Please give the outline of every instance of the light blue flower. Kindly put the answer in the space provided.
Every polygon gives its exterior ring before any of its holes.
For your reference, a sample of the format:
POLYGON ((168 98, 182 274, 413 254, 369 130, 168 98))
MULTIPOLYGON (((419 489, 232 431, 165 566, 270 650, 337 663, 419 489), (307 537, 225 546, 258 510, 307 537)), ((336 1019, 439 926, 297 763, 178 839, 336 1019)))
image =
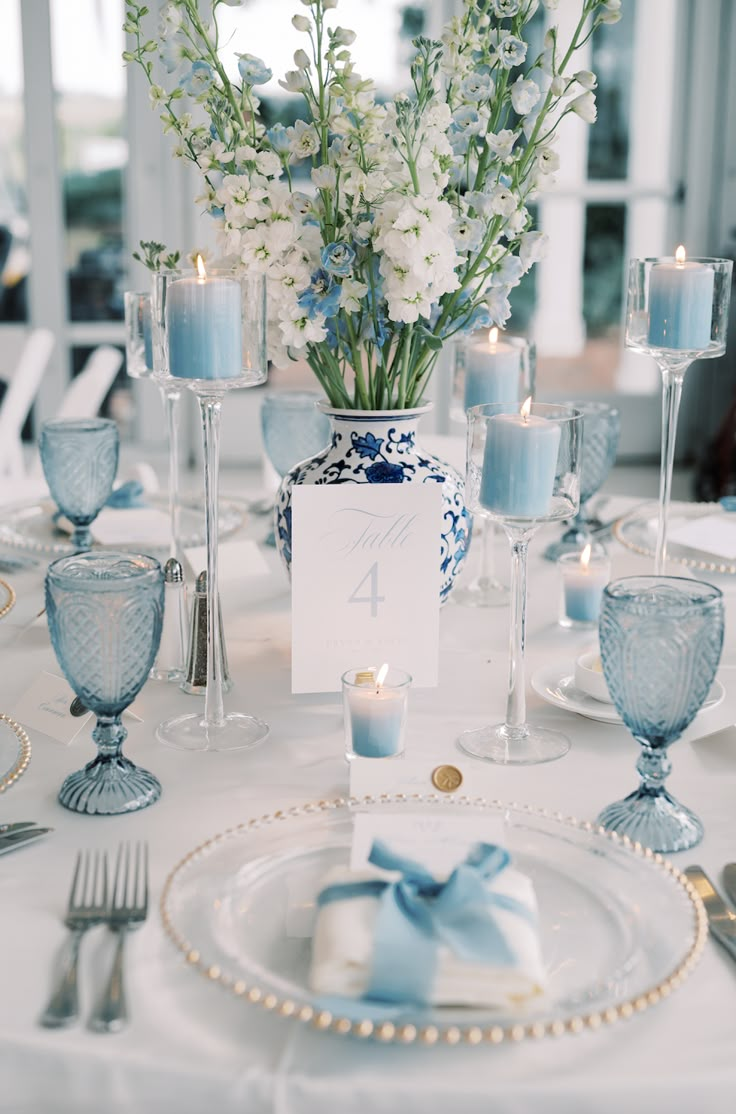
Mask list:
POLYGON ((493 95, 494 89, 494 83, 488 74, 473 72, 466 76, 463 80, 460 87, 463 98, 469 101, 476 102, 487 100, 493 95))
POLYGON ((455 130, 451 127, 448 132, 448 140, 452 148, 454 156, 464 156, 468 151, 470 140, 470 136, 466 133, 455 130))
POLYGON ((499 43, 497 49, 497 53, 502 66, 506 69, 511 69, 523 63, 526 57, 527 49, 527 44, 514 36, 510 35, 503 35, 499 43))
POLYGON ((271 80, 273 73, 271 69, 267 67, 263 61, 256 56, 246 53, 239 55, 238 67, 240 75, 244 83, 251 86, 264 84, 271 80))
POLYGON ((281 123, 277 123, 267 130, 266 134, 269 141, 274 152, 280 156, 289 154, 290 150, 290 141, 286 129, 281 123))
POLYGON ((481 129, 482 125, 478 111, 474 108, 470 106, 463 106, 455 111, 453 115, 453 122, 450 130, 470 134, 478 133, 481 129))
POLYGON ((480 246, 485 232, 485 225, 483 221, 465 216, 456 220, 449 230, 456 248, 459 252, 473 251, 480 246))
POLYGON ((330 243, 322 249, 321 258, 322 266, 327 273, 339 277, 346 277, 351 274, 355 256, 355 250, 347 243, 343 241, 330 243))
POLYGON ((190 69, 183 74, 179 82, 179 86, 192 96, 196 97, 204 93, 208 90, 214 79, 214 74, 212 68, 208 63, 201 61, 197 61, 192 64, 190 69))
POLYGON ((325 270, 319 269, 311 277, 311 285, 301 293, 298 299, 299 306, 307 311, 310 319, 314 318, 318 313, 327 318, 335 316, 339 308, 341 288, 325 270))

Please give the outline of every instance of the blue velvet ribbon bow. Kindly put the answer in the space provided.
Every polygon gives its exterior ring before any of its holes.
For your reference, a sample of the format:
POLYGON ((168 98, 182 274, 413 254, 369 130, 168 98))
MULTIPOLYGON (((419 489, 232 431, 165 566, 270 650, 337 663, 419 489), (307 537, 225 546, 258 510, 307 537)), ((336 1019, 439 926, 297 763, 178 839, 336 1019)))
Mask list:
POLYGON ((367 896, 376 896, 380 903, 376 919, 371 973, 365 997, 382 1001, 427 1003, 430 999, 435 974, 439 945, 446 945, 456 957, 468 962, 486 966, 509 967, 515 963, 515 956, 492 914, 495 909, 508 911, 533 923, 534 913, 517 899, 487 889, 487 883, 504 870, 510 861, 509 852, 495 845, 480 843, 473 848, 465 861, 457 866, 445 882, 438 882, 422 865, 395 853, 384 842, 376 840, 368 860, 381 869, 400 873, 401 877, 394 881, 379 879, 334 884, 326 887, 318 896, 318 905, 367 896))

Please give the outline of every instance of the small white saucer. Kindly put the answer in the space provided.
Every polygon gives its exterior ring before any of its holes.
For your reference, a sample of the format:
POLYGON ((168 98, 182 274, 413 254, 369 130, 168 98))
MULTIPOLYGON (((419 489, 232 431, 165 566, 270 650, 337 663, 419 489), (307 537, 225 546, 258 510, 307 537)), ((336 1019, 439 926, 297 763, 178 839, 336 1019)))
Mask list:
MULTIPOLYGON (((531 678, 532 689, 547 702, 562 709, 576 713, 593 720, 610 724, 623 724, 622 720, 614 706, 603 703, 586 694, 575 686, 571 670, 552 665, 539 669, 531 678)), ((719 680, 715 680, 708 696, 699 713, 716 707, 721 704, 725 697, 725 689, 719 680)))

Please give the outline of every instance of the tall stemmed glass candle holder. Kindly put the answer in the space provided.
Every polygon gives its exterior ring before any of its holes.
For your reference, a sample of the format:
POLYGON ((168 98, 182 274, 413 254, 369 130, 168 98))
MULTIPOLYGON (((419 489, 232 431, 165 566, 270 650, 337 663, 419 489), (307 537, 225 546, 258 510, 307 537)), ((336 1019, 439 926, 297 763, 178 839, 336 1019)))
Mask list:
MULTIPOLYGON (((136 379, 152 379, 157 363, 157 353, 153 341, 151 293, 125 292, 124 299, 126 334, 126 369, 129 376, 136 379)), ((169 494, 170 546, 171 555, 181 560, 182 554, 180 526, 178 416, 178 404, 181 397, 181 389, 178 383, 171 384, 164 379, 159 379, 158 384, 165 415, 167 429, 169 465, 168 490, 169 494)), ((158 356, 159 371, 163 374, 159 345, 158 356)))
POLYGON ((528 398, 521 408, 505 405, 481 405, 468 410, 468 437, 466 499, 471 510, 500 524, 510 541, 512 559, 509 689, 505 723, 465 732, 457 739, 460 749, 477 758, 504 764, 531 764, 555 760, 567 752, 570 743, 564 735, 526 722, 524 665, 527 555, 529 540, 542 524, 573 518, 579 506, 579 478, 582 419, 580 412, 559 405, 533 404, 528 398))
POLYGON ((604 592, 600 623, 600 649, 606 684, 617 711, 642 748, 637 765, 640 786, 624 799, 605 807, 597 822, 659 852, 670 853, 687 849, 698 843, 704 834, 701 820, 668 793, 664 783, 672 767, 667 750, 692 721, 709 693, 720 660, 724 630, 724 610, 722 592, 711 585, 686 578, 650 576, 625 578, 609 583, 604 592))
POLYGON ((246 275, 230 271, 206 270, 199 256, 195 272, 158 272, 153 275, 152 315, 154 330, 154 349, 159 346, 160 369, 156 369, 157 376, 167 385, 185 386, 198 396, 203 427, 207 555, 207 679, 204 714, 191 712, 160 724, 156 733, 160 741, 176 747, 193 750, 221 750, 244 749, 257 745, 268 735, 269 726, 249 714, 224 712, 220 615, 218 583, 218 508, 220 424, 222 401, 230 390, 255 386, 265 381, 267 367, 265 349, 266 329, 265 278, 261 275, 246 275))
MULTIPOLYGON (((525 337, 502 334, 496 326, 457 339, 454 349, 453 418, 465 422, 467 412, 471 407, 482 404, 517 404, 535 392, 535 348, 525 337)), ((480 607, 502 606, 509 602, 509 589, 496 575, 494 554, 495 524, 479 517, 474 524, 474 544, 480 546, 480 560, 476 576, 467 583, 458 584, 453 593, 453 601, 462 605, 480 607)))
POLYGON ((679 246, 674 258, 631 259, 629 266, 626 325, 626 345, 636 351, 651 355, 659 365, 663 381, 662 436, 658 529, 655 556, 655 573, 662 576, 666 566, 667 529, 678 412, 685 373, 694 360, 719 357, 725 352, 732 269, 732 260, 712 258, 687 259, 684 247, 679 246))

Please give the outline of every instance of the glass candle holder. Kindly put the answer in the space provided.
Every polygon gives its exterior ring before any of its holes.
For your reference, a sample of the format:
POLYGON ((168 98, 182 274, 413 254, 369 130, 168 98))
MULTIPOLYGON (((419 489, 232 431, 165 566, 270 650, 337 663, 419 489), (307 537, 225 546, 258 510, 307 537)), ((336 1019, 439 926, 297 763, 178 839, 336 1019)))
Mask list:
POLYGON ((124 293, 125 342, 126 352, 126 372, 132 378, 150 378, 154 371, 153 343, 150 293, 134 292, 129 291, 124 293))
POLYGON ((597 628, 603 592, 610 579, 611 562, 603 547, 592 547, 589 543, 581 553, 574 552, 561 555, 557 563, 560 575, 560 626, 567 628, 597 628))
POLYGON ((653 357, 660 368, 663 384, 662 427, 658 531, 655 553, 655 575, 663 575, 666 566, 667 528, 677 423, 684 375, 693 361, 723 356, 725 350, 733 264, 731 260, 712 258, 686 258, 685 249, 680 245, 674 257, 634 259, 629 262, 625 342, 627 347, 653 357))
POLYGON ((375 758, 395 758, 403 753, 409 690, 412 678, 408 673, 398 669, 382 667, 379 671, 373 669, 349 670, 342 677, 346 756, 349 761, 356 757, 375 758))
POLYGON ((526 618, 526 572, 529 541, 543 523, 573 518, 579 507, 579 481, 582 414, 561 405, 532 404, 529 398, 521 408, 504 405, 482 405, 468 410, 466 501, 473 511, 501 524, 511 546, 512 565, 509 682, 505 722, 464 732, 457 741, 461 750, 474 757, 504 764, 532 764, 560 758, 569 748, 569 740, 561 733, 526 722, 524 662, 526 618))
MULTIPOLYGON (((477 330, 456 340, 454 346, 453 390, 453 418, 464 423, 469 407, 481 404, 514 404, 535 393, 536 363, 536 348, 527 338, 507 334, 495 327, 477 330)), ((509 602, 509 586, 500 581, 496 573, 494 549, 496 525, 478 516, 474 522, 471 547, 480 549, 480 558, 475 576, 466 582, 464 577, 453 593, 453 602, 466 606, 479 607, 503 606, 509 602)))
POLYGON ((204 714, 198 712, 177 716, 160 724, 155 735, 164 744, 187 750, 223 750, 250 749, 268 736, 268 725, 250 714, 224 711, 223 638, 219 604, 218 552, 219 450, 222 402, 231 389, 255 386, 265 382, 267 371, 266 342, 266 277, 233 270, 206 269, 199 256, 196 270, 158 272, 153 275, 152 312, 155 376, 167 389, 189 388, 198 398, 202 420, 207 554, 207 679, 204 714))

